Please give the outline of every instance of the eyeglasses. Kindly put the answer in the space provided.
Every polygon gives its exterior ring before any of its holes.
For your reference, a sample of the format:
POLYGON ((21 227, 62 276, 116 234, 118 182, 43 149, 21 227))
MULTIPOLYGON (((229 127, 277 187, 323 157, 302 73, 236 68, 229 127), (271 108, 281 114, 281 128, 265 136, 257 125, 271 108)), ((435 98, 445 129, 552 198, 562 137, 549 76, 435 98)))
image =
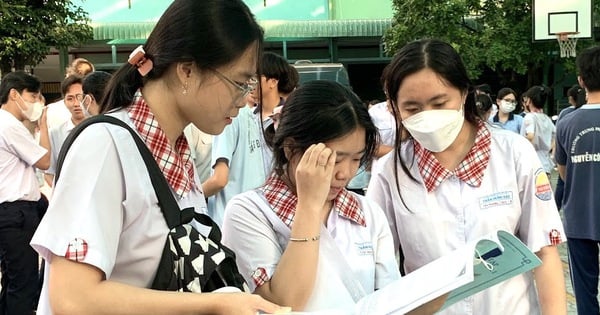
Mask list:
POLYGON ((231 79, 226 76, 215 69, 213 69, 213 70, 217 76, 229 83, 240 90, 242 99, 248 95, 248 94, 256 88, 258 84, 258 80, 256 77, 252 77, 248 79, 245 83, 238 82, 231 79))
POLYGON ((80 103, 82 102, 85 96, 85 94, 77 94, 73 95, 69 95, 65 97, 64 101, 67 103, 72 103, 76 101, 77 101, 80 103))

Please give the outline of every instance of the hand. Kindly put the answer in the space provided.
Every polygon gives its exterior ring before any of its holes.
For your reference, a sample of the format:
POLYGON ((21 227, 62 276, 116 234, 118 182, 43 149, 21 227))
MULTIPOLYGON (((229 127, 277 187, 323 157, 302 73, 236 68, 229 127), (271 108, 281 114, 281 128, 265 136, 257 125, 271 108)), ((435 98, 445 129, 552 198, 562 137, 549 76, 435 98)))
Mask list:
POLYGON ((329 193, 336 157, 336 153, 321 143, 312 145, 305 151, 296 168, 295 174, 296 184, 296 189, 299 202, 310 203, 311 208, 320 211, 325 203, 329 193))
POLYGON ((47 107, 44 107, 41 117, 38 120, 38 127, 41 129, 47 129, 47 107))
POLYGON ((283 314, 288 313, 292 310, 288 307, 281 307, 264 299, 257 294, 239 293, 213 293, 221 298, 222 302, 219 302, 220 308, 217 314, 230 315, 228 314, 237 315, 256 315, 260 311, 269 314, 283 314))

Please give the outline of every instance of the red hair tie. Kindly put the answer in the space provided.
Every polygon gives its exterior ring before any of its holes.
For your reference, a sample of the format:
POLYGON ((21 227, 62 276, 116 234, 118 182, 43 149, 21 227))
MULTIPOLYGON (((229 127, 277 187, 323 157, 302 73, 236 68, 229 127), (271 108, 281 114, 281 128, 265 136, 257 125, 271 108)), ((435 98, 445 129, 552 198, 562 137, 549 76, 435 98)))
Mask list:
POLYGON ((140 45, 129 55, 128 62, 129 63, 137 68, 137 69, 142 76, 146 76, 153 67, 153 63, 151 59, 146 58, 146 55, 142 45, 140 45))

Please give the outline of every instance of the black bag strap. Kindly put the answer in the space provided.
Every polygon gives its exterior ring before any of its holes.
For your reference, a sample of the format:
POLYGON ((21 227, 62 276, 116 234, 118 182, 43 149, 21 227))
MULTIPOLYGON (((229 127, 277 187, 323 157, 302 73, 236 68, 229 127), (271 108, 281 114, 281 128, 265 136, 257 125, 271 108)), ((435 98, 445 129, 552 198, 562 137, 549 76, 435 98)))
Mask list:
MULTIPOLYGON (((98 115, 86 119, 75 127, 69 134, 60 150, 55 173, 55 182, 57 182, 59 177, 62 166, 68 150, 78 135, 87 127, 93 124, 100 123, 108 123, 122 127, 130 132, 145 163, 163 215, 170 230, 177 226, 191 221, 194 217, 195 213, 193 208, 180 209, 171 191, 168 183, 150 151, 146 145, 136 132, 127 124, 121 120, 108 115, 98 115)), ((211 226, 211 231, 209 237, 214 236, 220 240, 221 234, 216 228, 216 235, 213 234, 215 223, 207 216, 201 215, 200 223, 211 226), (210 220, 212 224, 208 223, 210 220)))

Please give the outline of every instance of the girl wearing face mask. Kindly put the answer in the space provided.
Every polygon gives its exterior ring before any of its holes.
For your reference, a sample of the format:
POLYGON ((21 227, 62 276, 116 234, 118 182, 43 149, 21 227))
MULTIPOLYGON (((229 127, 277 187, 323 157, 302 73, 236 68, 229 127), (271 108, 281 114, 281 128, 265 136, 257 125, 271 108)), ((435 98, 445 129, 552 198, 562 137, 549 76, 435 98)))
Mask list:
POLYGON ((516 133, 520 133, 521 127, 524 119, 520 115, 516 115, 512 112, 515 110, 517 103, 517 95, 512 89, 508 88, 503 88, 498 91, 498 93, 496 101, 498 106, 498 112, 492 117, 490 117, 490 123, 500 126, 505 129, 510 130, 516 133))
POLYGON ((460 57, 450 44, 437 40, 422 40, 409 43, 398 52, 383 75, 397 121, 398 131, 407 130, 410 136, 407 140, 397 139, 393 155, 387 155, 380 170, 373 172, 367 195, 383 208, 392 229, 396 248, 401 250, 405 258, 403 266, 408 273, 479 237, 502 230, 516 234, 544 263, 533 272, 524 273, 459 302, 444 310, 439 314, 566 314, 566 296, 562 265, 556 245, 564 240, 563 228, 554 203, 549 181, 532 147, 523 137, 499 128, 492 128, 479 118, 469 79, 460 57))
POLYGON ((36 78, 22 71, 5 74, 0 84, 0 251, 2 282, 2 290, 0 294, 0 314, 29 314, 33 312, 39 287, 38 276, 38 254, 28 245, 39 222, 38 203, 41 199, 38 179, 34 168, 47 169, 50 162, 50 148, 43 105, 40 101, 41 82, 36 78), (22 121, 38 121, 40 129, 40 140, 39 145, 22 121))

